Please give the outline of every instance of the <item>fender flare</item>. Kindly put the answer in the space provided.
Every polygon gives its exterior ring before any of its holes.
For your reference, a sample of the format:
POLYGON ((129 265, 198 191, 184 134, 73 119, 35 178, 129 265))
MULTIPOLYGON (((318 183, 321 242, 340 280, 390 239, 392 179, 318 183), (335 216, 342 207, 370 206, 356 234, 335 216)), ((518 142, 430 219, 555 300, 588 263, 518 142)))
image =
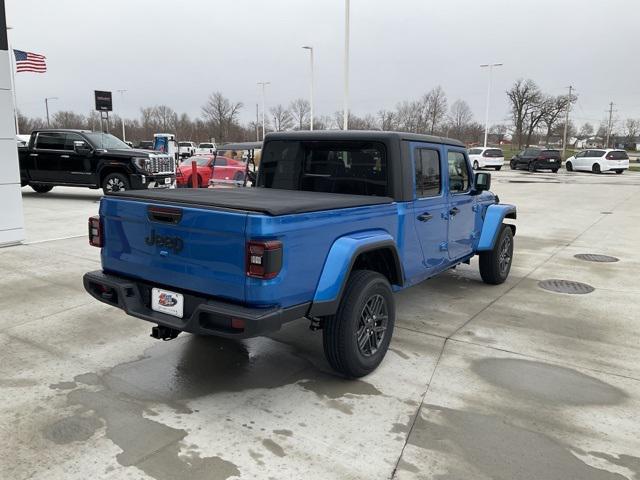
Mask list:
POLYGON ((350 234, 336 239, 330 249, 324 264, 315 292, 313 302, 308 315, 314 317, 330 315, 334 314, 337 310, 349 277, 355 262, 359 255, 366 252, 381 249, 389 249, 392 253, 399 279, 399 286, 404 285, 404 272, 395 240, 390 234, 382 230, 377 230, 350 234))
MULTIPOLYGON (((489 251, 493 249, 497 237, 500 231, 501 226, 505 218, 516 219, 517 215, 516 206, 508 204, 495 204, 488 206, 485 212, 484 220, 480 237, 476 251, 489 251)), ((512 228, 514 236, 516 230, 515 225, 508 225, 512 228)))

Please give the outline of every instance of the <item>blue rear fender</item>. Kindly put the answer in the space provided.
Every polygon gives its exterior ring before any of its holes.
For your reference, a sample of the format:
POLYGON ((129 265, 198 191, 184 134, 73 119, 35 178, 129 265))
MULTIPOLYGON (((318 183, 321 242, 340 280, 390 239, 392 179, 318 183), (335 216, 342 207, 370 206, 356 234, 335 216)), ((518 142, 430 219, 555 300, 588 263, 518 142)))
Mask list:
POLYGON ((370 230, 346 235, 336 239, 331 247, 324 264, 322 272, 314 295, 313 304, 309 313, 312 316, 321 316, 335 314, 348 279, 356 261, 361 254, 369 252, 383 251, 393 264, 393 273, 388 274, 390 281, 394 287, 401 287, 404 283, 404 273, 395 239, 387 232, 383 230, 370 230))
MULTIPOLYGON (((516 206, 508 204, 493 204, 488 206, 485 212, 481 233, 476 250, 477 252, 484 251, 488 251, 492 250, 505 218, 516 219, 516 206)), ((515 225, 509 225, 512 229, 515 235, 515 225)))

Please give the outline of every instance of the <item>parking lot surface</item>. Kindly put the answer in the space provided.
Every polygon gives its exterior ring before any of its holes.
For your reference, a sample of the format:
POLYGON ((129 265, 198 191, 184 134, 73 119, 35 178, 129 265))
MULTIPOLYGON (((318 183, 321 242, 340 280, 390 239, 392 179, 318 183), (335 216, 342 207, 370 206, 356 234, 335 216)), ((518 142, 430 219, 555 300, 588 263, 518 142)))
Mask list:
MULTIPOLYGON (((556 174, 501 171, 493 174, 493 190, 504 202, 518 205, 515 259, 509 280, 499 287, 481 283, 476 261, 397 294, 398 315, 392 348, 378 371, 358 381, 347 381, 333 375, 323 357, 320 332, 309 332, 307 321, 294 322, 270 337, 236 341, 182 335, 168 343, 149 338, 150 324, 93 300, 82 288, 82 273, 99 268, 99 251, 86 243, 86 218, 97 211, 100 192, 62 187, 42 196, 23 188, 27 244, 0 250, 0 479, 225 479, 229 478, 316 479, 605 479, 640 478, 640 316, 638 276, 640 269, 640 208, 640 174, 556 174), (540 287, 543 280, 577 281, 593 288, 589 293, 558 293, 540 287), (596 262, 574 257, 580 254, 612 255, 618 261, 596 262)), ((549 288, 563 287, 584 292, 590 288, 556 281, 549 288)))

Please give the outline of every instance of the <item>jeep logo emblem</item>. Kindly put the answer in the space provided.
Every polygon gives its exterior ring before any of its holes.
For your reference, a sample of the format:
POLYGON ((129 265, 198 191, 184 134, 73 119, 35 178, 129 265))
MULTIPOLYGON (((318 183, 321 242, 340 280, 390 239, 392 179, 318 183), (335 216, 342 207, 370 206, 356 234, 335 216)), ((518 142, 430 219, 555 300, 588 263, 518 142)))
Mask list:
POLYGON ((183 248, 184 244, 182 239, 178 237, 173 237, 167 236, 157 235, 154 229, 152 229, 150 235, 145 238, 145 243, 150 246, 155 245, 161 247, 165 247, 171 250, 175 253, 180 252, 183 248))

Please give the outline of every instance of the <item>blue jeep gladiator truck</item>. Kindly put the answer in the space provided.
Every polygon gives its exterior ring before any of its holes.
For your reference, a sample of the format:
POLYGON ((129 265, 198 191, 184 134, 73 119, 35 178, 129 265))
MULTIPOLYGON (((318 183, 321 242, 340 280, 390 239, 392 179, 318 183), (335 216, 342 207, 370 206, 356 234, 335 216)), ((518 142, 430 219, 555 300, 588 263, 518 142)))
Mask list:
POLYGON ((323 131, 267 134, 254 188, 129 191, 105 196, 100 202, 99 215, 89 219, 89 243, 101 248, 102 270, 86 273, 83 284, 92 297, 154 324, 151 336, 168 340, 182 332, 236 338, 259 336, 278 330, 284 322, 308 318, 313 329, 322 329, 325 354, 332 368, 348 377, 360 377, 376 369, 386 353, 394 330, 395 308, 393 292, 419 283, 478 255, 482 280, 495 285, 506 281, 511 266, 515 226, 504 221, 517 218, 515 206, 502 204, 490 190, 490 173, 473 173, 464 145, 453 139, 396 132, 323 131))

